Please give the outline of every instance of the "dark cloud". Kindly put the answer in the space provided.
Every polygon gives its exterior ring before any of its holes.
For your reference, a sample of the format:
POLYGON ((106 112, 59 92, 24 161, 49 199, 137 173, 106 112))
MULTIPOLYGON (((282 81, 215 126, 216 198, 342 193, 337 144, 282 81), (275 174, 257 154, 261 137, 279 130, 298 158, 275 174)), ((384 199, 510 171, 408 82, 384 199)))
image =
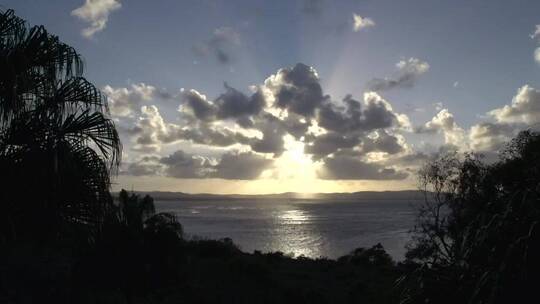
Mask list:
POLYGON ((237 118, 235 122, 241 127, 245 129, 249 129, 254 127, 254 121, 251 117, 243 116, 244 117, 237 118))
POLYGON ((215 50, 215 54, 218 61, 219 62, 223 64, 229 63, 231 61, 231 57, 230 56, 225 50, 220 48, 216 48, 215 50))
MULTIPOLYGON (((289 134, 299 141, 303 139, 306 144, 306 153, 311 154, 314 159, 319 159, 335 152, 357 146, 367 134, 376 130, 395 127, 399 127, 399 120, 388 102, 375 92, 365 93, 363 103, 348 95, 337 105, 323 94, 316 71, 308 66, 300 63, 291 68, 280 69, 276 74, 269 77, 262 86, 258 87, 256 92, 249 96, 225 84, 226 91, 213 101, 207 100, 205 96, 193 90, 186 92, 185 106, 193 116, 205 123, 229 119, 234 121, 243 128, 256 130, 262 133, 261 137, 248 138, 230 132, 226 134, 210 132, 211 128, 205 132, 197 132, 196 128, 201 128, 205 125, 189 127, 189 132, 182 131, 183 137, 198 143, 223 146, 239 143, 249 145, 253 151, 261 153, 272 153, 276 158, 284 152, 284 136, 289 134), (265 96, 269 96, 274 101, 273 106, 279 109, 288 109, 286 117, 278 117, 265 111, 265 96), (315 136, 308 133, 313 120, 317 121, 318 126, 326 130, 326 135, 315 136), (219 141, 214 139, 205 140, 204 136, 218 137, 219 141)), ((391 154, 401 151, 400 146, 392 145, 391 138, 385 133, 381 133, 384 138, 375 143, 371 143, 370 150, 381 149, 391 154)))
POLYGON ((179 150, 166 157, 163 157, 160 161, 160 163, 166 166, 165 173, 167 176, 179 178, 202 178, 207 177, 210 171, 210 165, 206 159, 188 154, 181 150, 179 150))
POLYGON ((324 134, 318 136, 313 139, 312 143, 305 146, 305 154, 312 154, 314 161, 336 152, 342 149, 348 149, 352 148, 360 143, 360 139, 357 137, 348 137, 338 133, 333 132, 324 134))
POLYGON ((265 85, 273 91, 276 101, 275 106, 306 117, 312 117, 317 109, 327 97, 323 95, 322 89, 320 85, 318 76, 315 70, 311 67, 301 63, 297 63, 293 68, 288 68, 280 69, 275 77, 266 81, 265 85))
POLYGON ((363 112, 361 123, 363 129, 367 131, 373 130, 377 129, 388 128, 397 123, 397 118, 390 106, 387 102, 378 95, 371 93, 372 94, 367 94, 365 100, 366 104, 366 108, 363 112))
POLYGON ((318 112, 317 118, 319 126, 320 126, 328 130, 339 132, 350 132, 361 128, 361 122, 362 115, 360 102, 356 101, 349 95, 344 98, 345 107, 337 106, 330 102, 327 102, 322 105, 318 112))
MULTIPOLYGON (((440 154, 472 150, 494 159, 498 150, 522 128, 535 128, 540 121, 540 91, 527 85, 520 88, 510 104, 486 113, 493 120, 474 125, 468 130, 461 129, 449 110, 440 107, 439 112, 429 121, 413 130, 407 116, 395 112, 389 103, 376 92, 366 92, 359 101, 349 95, 340 101, 334 100, 323 92, 317 72, 311 67, 301 63, 292 67, 281 69, 247 94, 225 84, 225 90, 213 100, 194 90, 184 90, 178 95, 144 84, 123 88, 104 87, 111 104, 111 111, 119 130, 136 157, 142 154, 150 154, 135 161, 127 160, 119 173, 133 176, 162 175, 179 178, 256 179, 266 169, 271 168, 273 161, 269 156, 278 157, 285 152, 285 140, 289 135, 304 144, 304 153, 323 166, 318 176, 324 179, 370 179, 374 180, 403 179, 426 161, 440 154), (213 156, 227 146, 249 152, 227 152, 217 157, 191 155, 180 150, 166 157, 152 155, 167 146, 180 141, 186 141, 201 146, 191 147, 213 156), (438 147, 422 142, 426 153, 411 151, 400 131, 414 131, 411 135, 434 133, 444 135, 444 145, 438 147), (181 97, 178 120, 169 123, 162 117, 157 106, 149 103, 174 99, 181 97), (384 152, 385 154, 368 154, 372 152, 384 152)), ((411 86, 429 67, 426 63, 413 58, 399 62, 397 76, 380 85, 379 89, 411 86)), ((218 34, 215 42, 227 40, 227 30, 218 34)))
POLYGON ((234 119, 241 126, 247 128, 252 126, 253 122, 251 117, 259 114, 265 106, 266 102, 264 96, 259 90, 249 96, 225 84, 225 93, 221 94, 213 101, 207 100, 206 96, 194 90, 183 91, 183 101, 189 113, 199 120, 206 122, 211 122, 219 120, 234 119))
POLYGON ((218 110, 216 106, 212 103, 206 99, 206 97, 195 90, 184 91, 183 98, 184 102, 191 111, 194 116, 200 120, 205 121, 214 121, 216 118, 216 114, 218 110))
POLYGON ((433 159, 435 154, 430 154, 422 152, 414 152, 393 158, 392 158, 384 162, 387 165, 398 165, 401 167, 412 167, 417 168, 423 166, 427 162, 432 159, 433 159))
MULTIPOLYGON (((258 130, 263 136, 246 141, 245 138, 236 136, 236 141, 242 144, 248 143, 254 151, 262 153, 273 153, 275 157, 281 155, 284 150, 284 136, 290 134, 296 139, 308 138, 305 142, 309 144, 308 150, 317 158, 324 157, 323 151, 336 151, 343 147, 348 149, 351 144, 357 144, 370 132, 379 129, 398 127, 400 122, 388 102, 376 93, 372 92, 365 94, 363 103, 347 95, 339 106, 333 103, 328 96, 324 95, 316 72, 313 68, 299 62, 294 67, 280 69, 276 74, 271 76, 250 97, 225 84, 226 91, 213 101, 207 100, 205 96, 193 90, 185 92, 185 107, 195 118, 207 123, 229 119, 236 122, 241 128, 258 130), (317 140, 315 136, 308 134, 313 120, 317 121, 318 125, 330 133, 335 132, 341 134, 342 140, 338 141, 338 136, 330 135, 317 140), (274 108, 288 110, 287 115, 278 118, 265 110, 267 105, 266 95, 272 100, 274 108)), ((200 137, 191 135, 190 139, 200 143, 205 142, 200 137)))
POLYGON ((389 90, 395 88, 408 88, 413 87, 414 82, 413 80, 414 78, 410 73, 396 79, 384 78, 374 78, 370 80, 367 84, 367 88, 372 91, 382 91, 389 90))
POLYGON ((312 155, 314 159, 319 159, 326 156, 344 149, 352 148, 364 142, 362 151, 366 153, 374 151, 386 152, 390 154, 395 154, 400 152, 404 149, 399 143, 396 137, 390 135, 383 129, 399 126, 399 121, 388 103, 376 93, 369 93, 365 95, 364 107, 359 101, 354 99, 350 96, 346 96, 343 101, 343 106, 339 106, 327 101, 322 105, 317 114, 317 124, 329 132, 316 136, 310 135, 306 137, 306 144, 305 152, 312 155), (366 136, 375 130, 378 136, 375 140, 366 136))
POLYGON ((361 160, 359 156, 355 156, 346 154, 344 155, 337 155, 333 157, 329 157, 324 159, 323 167, 318 173, 319 178, 331 180, 399 180, 404 179, 409 175, 406 173, 397 171, 393 168, 389 167, 385 167, 376 163, 369 163, 361 160))
POLYGON ((199 124, 195 127, 187 127, 178 129, 174 132, 170 133, 165 136, 161 137, 164 143, 168 143, 180 140, 186 140, 198 144, 212 146, 227 147, 238 143, 247 144, 251 141, 251 138, 247 137, 240 133, 223 128, 221 129, 216 129, 205 124, 199 124))
POLYGON ((217 116, 222 119, 233 118, 240 118, 244 119, 249 116, 256 115, 263 109, 266 103, 263 94, 259 91, 253 94, 249 97, 235 89, 225 84, 226 92, 220 95, 214 102, 217 107, 217 116))
POLYGON ((395 169, 362 160, 367 152, 386 152, 389 156, 403 153, 402 139, 395 135, 402 126, 403 115, 394 112, 390 104, 375 92, 365 93, 361 102, 348 95, 341 101, 335 102, 323 92, 317 72, 311 67, 300 63, 293 67, 281 69, 266 79, 264 83, 254 88, 254 93, 246 94, 225 84, 225 90, 213 100, 194 90, 182 90, 178 122, 166 122, 155 105, 142 106, 134 126, 125 130, 135 144, 131 150, 148 153, 157 152, 165 145, 181 141, 188 141, 194 144, 220 148, 243 144, 242 150, 249 149, 249 153, 227 152, 218 158, 192 155, 180 150, 166 157, 142 160, 130 163, 125 171, 133 175, 148 175, 154 172, 177 178, 205 178, 254 179, 273 163, 270 154, 275 158, 281 156, 285 150, 285 137, 290 135, 295 139, 304 143, 305 151, 312 159, 323 163, 323 177, 329 179, 353 179, 357 176, 367 179, 393 179, 403 178, 403 174, 395 169), (337 169, 348 162, 354 169, 360 169, 361 173, 353 173, 349 167, 340 174, 337 169))
POLYGON ((387 102, 375 93, 370 93, 365 95, 365 109, 362 109, 361 103, 353 98, 349 95, 344 98, 343 102, 345 106, 337 106, 329 102, 324 103, 318 112, 318 122, 319 126, 332 131, 346 133, 362 131, 367 132, 377 129, 392 127, 398 123, 397 117, 387 102))
POLYGON ((284 150, 284 140, 283 138, 287 132, 282 123, 279 119, 269 114, 265 114, 262 119, 255 123, 254 127, 261 132, 263 136, 261 139, 253 138, 250 143, 251 149, 254 151, 262 153, 272 153, 276 156, 280 156, 284 150))
POLYGON ((222 156, 218 164, 213 167, 214 171, 211 176, 217 178, 241 180, 248 180, 257 179, 265 169, 269 168, 273 162, 273 161, 251 152, 244 153, 227 153, 222 156))
POLYGON ((257 179, 263 171, 272 165, 273 161, 251 152, 246 152, 242 153, 236 152, 230 152, 223 154, 216 164, 208 159, 186 153, 182 150, 178 150, 172 154, 159 160, 159 164, 163 166, 165 175, 177 178, 216 178, 242 180, 248 180, 257 179))
POLYGON ((291 114, 282 120, 280 120, 282 128, 286 130, 287 133, 293 136, 297 140, 306 135, 308 130, 311 125, 311 120, 305 120, 293 114, 291 114))
POLYGON ((236 136, 239 143, 249 145, 253 151, 261 153, 270 153, 274 154, 274 157, 279 157, 285 150, 285 145, 284 136, 289 134, 298 140, 305 135, 310 125, 307 121, 302 121, 294 115, 291 115, 284 119, 280 119, 268 113, 265 113, 254 118, 246 128, 256 130, 262 133, 262 137, 251 137, 249 138, 236 136))
POLYGON ((210 39, 200 44, 193 46, 192 49, 195 54, 201 57, 206 57, 211 56, 215 57, 218 62, 222 64, 227 64, 231 62, 233 57, 232 55, 234 50, 240 43, 240 36, 238 32, 229 27, 221 27, 214 30, 210 39))
POLYGON ((163 169, 163 166, 159 163, 160 157, 156 156, 145 156, 135 162, 130 162, 124 165, 126 168, 121 170, 120 173, 121 175, 144 176, 159 175, 163 169))
POLYGON ((383 91, 392 89, 397 88, 409 88, 414 86, 418 78, 429 70, 429 64, 416 58, 410 58, 407 60, 402 60, 397 63, 396 66, 398 70, 395 77, 389 78, 375 78, 371 80, 367 83, 367 88, 372 91, 383 91))
POLYGON ((141 111, 141 116, 134 127, 126 131, 129 135, 134 136, 136 145, 132 149, 137 151, 148 152, 157 152, 163 144, 170 144, 181 140, 190 141, 193 143, 211 146, 225 147, 233 145, 238 143, 247 145, 252 142, 252 138, 246 136, 239 132, 223 127, 216 127, 209 123, 198 120, 190 121, 187 126, 183 126, 176 124, 166 123, 159 112, 158 108, 154 106, 144 106, 141 111))
POLYGON ((404 151, 404 147, 401 144, 396 136, 388 134, 385 130, 381 130, 376 131, 377 137, 372 139, 368 137, 364 139, 362 146, 362 152, 384 152, 390 154, 396 154, 404 151))

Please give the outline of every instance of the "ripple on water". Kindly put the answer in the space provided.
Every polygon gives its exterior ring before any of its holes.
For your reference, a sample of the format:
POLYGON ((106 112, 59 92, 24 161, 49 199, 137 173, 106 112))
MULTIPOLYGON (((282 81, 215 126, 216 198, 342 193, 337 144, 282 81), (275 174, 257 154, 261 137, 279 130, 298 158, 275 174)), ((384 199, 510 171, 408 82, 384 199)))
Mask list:
POLYGON ((335 258, 347 253, 358 247, 369 247, 381 242, 387 251, 396 259, 402 259, 404 254, 404 245, 410 238, 407 232, 414 226, 415 210, 409 201, 389 201, 335 202, 317 201, 300 204, 288 201, 233 201, 229 202, 203 201, 164 202, 156 201, 156 208, 161 212, 174 212, 183 226, 186 233, 208 238, 220 238, 229 237, 245 251, 250 253, 254 250, 269 251, 279 251, 313 257, 326 256, 335 258))

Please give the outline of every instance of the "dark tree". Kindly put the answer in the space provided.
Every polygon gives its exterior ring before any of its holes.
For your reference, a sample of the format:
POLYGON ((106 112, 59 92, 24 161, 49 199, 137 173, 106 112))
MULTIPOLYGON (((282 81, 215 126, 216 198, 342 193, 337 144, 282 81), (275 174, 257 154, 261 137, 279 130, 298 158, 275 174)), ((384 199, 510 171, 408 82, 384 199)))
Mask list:
POLYGON ((156 213, 154 202, 153 198, 148 195, 141 197, 134 193, 129 194, 126 190, 122 189, 119 193, 118 200, 117 219, 120 225, 124 227, 134 235, 142 237, 142 233, 149 234, 170 234, 181 238, 183 234, 183 230, 181 225, 177 220, 175 214, 165 213, 156 213))
POLYGON ((484 164, 478 156, 468 154, 463 156, 455 154, 442 157, 427 165, 419 176, 426 194, 424 206, 420 210, 414 241, 410 246, 407 256, 411 273, 401 281, 406 287, 403 303, 508 303, 514 301, 524 301, 527 297, 535 294, 534 283, 540 270, 539 264, 540 242, 540 134, 528 131, 520 133, 502 152, 499 161, 493 164, 484 164))
POLYGON ((61 42, 57 37, 50 34, 41 26, 29 27, 25 21, 15 16, 12 10, 0 11, 0 168, 3 175, 0 201, 2 205, 0 224, 0 240, 7 242, 27 240, 58 240, 75 239, 89 241, 93 239, 112 203, 109 192, 111 171, 116 170, 120 162, 121 146, 118 134, 109 116, 105 98, 95 86, 82 77, 84 65, 79 54, 70 46, 61 42))

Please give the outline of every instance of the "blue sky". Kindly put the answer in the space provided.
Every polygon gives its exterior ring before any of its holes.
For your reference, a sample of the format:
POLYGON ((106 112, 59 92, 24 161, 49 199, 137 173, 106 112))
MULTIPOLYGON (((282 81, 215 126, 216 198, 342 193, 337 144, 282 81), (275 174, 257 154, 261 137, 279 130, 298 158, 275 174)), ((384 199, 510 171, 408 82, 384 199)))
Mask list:
MULTIPOLYGON (((405 149, 393 156, 367 156, 361 145, 352 149, 367 163, 384 160, 386 165, 398 171, 404 168, 389 159, 417 153, 435 151, 442 145, 457 144, 448 140, 448 129, 425 125, 444 109, 469 142, 461 150, 473 149, 479 146, 471 132, 474 125, 490 122, 506 125, 493 127, 512 132, 535 124, 536 120, 518 113, 519 119, 485 114, 510 104, 526 84, 533 90, 522 90, 526 103, 536 105, 535 88, 540 88, 540 62, 535 62, 534 51, 540 44, 540 40, 531 37, 540 21, 540 1, 456 1, 418 0, 403 1, 375 0, 332 1, 326 0, 272 1, 148 1, 94 0, 87 3, 88 8, 103 5, 116 8, 107 12, 106 25, 91 35, 83 36, 80 31, 89 26, 89 21, 72 12, 85 4, 84 0, 18 1, 2 1, 1 7, 13 9, 32 24, 41 24, 79 51, 86 60, 86 77, 101 88, 110 87, 109 95, 122 87, 132 91, 132 85, 144 83, 175 98, 149 98, 142 105, 155 105, 165 122, 181 125, 184 118, 177 111, 189 89, 195 89, 212 101, 225 91, 224 83, 247 95, 251 95, 250 86, 263 84, 266 79, 282 68, 293 68, 298 62, 314 68, 323 91, 338 103, 347 93, 359 100, 369 90, 374 78, 394 80, 408 73, 395 65, 399 62, 409 62, 414 70, 423 62, 429 67, 423 72, 416 70, 406 84, 376 92, 392 106, 392 111, 406 115, 412 124, 407 132, 395 126, 385 129, 390 136, 400 134, 407 143, 400 142, 405 149), (371 19, 375 24, 355 31, 353 14, 371 19)), ((217 184, 226 185, 215 192, 278 192, 291 189, 273 184, 272 177, 242 178, 176 178, 162 171, 130 175, 128 169, 119 180, 121 185, 134 184, 143 187, 187 191, 183 185, 189 184, 195 192, 210 189, 217 184), (261 179, 273 186, 263 187, 261 179)), ((160 144, 159 151, 137 150, 130 133, 125 132, 125 167, 149 155, 162 159, 180 149, 197 151, 203 157, 210 157, 216 150, 185 139, 160 144)), ((323 191, 381 189, 390 182, 348 178, 324 179, 323 191)), ((240 144, 222 151, 250 152, 274 161, 279 157, 248 149, 240 144)), ((392 181, 390 188, 410 188, 414 184, 411 172, 409 178, 392 181)), ((120 124, 135 124, 140 111, 136 108, 130 118, 116 117, 120 124)), ((483 149, 491 153, 498 148, 491 136, 483 149)), ((326 155, 321 161, 323 166, 331 159, 336 161, 339 153, 326 155)), ((222 123, 232 126, 230 121, 211 121, 213 129, 222 123)), ((265 172, 271 176, 281 174, 265 172)), ((296 176, 299 184, 303 178, 296 176)), ((209 162, 220 162, 219 158, 209 162)))

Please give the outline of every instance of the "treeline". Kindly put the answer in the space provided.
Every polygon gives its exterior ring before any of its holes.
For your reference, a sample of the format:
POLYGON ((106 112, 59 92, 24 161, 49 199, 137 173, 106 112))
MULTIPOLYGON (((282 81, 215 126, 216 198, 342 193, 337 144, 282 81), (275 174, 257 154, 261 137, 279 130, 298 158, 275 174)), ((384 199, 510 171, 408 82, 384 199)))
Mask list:
POLYGON ((0 12, 0 171, 3 175, 0 197, 0 303, 7 303, 396 303, 495 303, 524 302, 532 295, 539 272, 540 230, 540 134, 530 131, 522 132, 502 152, 499 162, 487 164, 476 154, 446 154, 431 162, 420 172, 419 179, 426 194, 405 260, 396 264, 379 244, 371 248, 359 248, 336 260, 288 257, 281 252, 244 254, 231 240, 185 240, 181 225, 171 213, 156 213, 152 198, 122 191, 114 199, 110 192, 110 176, 117 171, 121 156, 121 143, 113 122, 108 114, 106 100, 95 86, 83 78, 83 61, 78 53, 40 26, 31 27, 9 10, 0 12))
POLYGON ((460 155, 456 153, 444 155, 426 165, 419 175, 419 179, 425 191, 430 193, 420 211, 413 241, 409 246, 406 263, 410 265, 410 272, 400 280, 403 290, 402 303, 526 303, 535 298, 537 282, 540 272, 540 134, 532 131, 523 131, 501 151, 499 161, 487 165, 479 155, 471 154, 460 155))

